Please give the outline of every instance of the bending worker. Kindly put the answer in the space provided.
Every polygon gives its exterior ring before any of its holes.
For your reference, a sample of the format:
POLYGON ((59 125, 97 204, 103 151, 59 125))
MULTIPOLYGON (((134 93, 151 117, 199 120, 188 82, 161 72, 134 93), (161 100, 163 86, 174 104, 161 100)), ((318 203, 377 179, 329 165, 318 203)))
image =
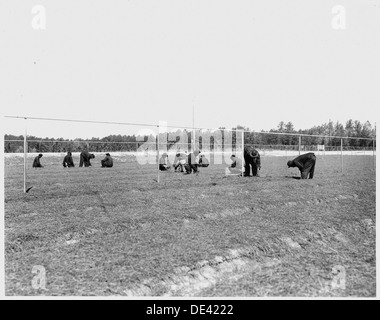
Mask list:
POLYGON ((300 171, 301 175, 301 179, 307 179, 309 176, 309 179, 313 179, 316 161, 316 157, 314 153, 308 153, 299 156, 293 160, 288 161, 287 164, 288 168, 293 167, 297 167, 300 171))
POLYGON ((258 176, 258 172, 261 168, 261 161, 259 152, 251 146, 245 146, 244 151, 244 155, 245 167, 244 176, 250 176, 251 166, 252 168, 252 175, 254 176, 258 176))
POLYGON ((90 167, 92 166, 90 160, 95 158, 95 155, 93 154, 91 154, 87 151, 82 151, 80 155, 80 162, 79 167, 83 167, 83 164, 86 167, 90 167))

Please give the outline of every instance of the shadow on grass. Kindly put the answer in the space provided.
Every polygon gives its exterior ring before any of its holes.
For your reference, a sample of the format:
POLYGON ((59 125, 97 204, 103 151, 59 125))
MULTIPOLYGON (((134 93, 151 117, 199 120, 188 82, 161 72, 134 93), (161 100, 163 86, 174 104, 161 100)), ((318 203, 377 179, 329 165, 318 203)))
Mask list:
POLYGON ((286 176, 286 178, 294 179, 299 180, 301 179, 301 177, 291 176, 286 176))

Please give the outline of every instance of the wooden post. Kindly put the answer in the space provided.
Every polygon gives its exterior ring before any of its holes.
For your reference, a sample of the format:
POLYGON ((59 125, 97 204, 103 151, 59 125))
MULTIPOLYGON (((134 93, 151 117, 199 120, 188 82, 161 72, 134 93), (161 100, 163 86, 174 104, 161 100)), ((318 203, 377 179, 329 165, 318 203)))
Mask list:
POLYGON ((159 156, 160 154, 159 150, 160 144, 159 138, 160 132, 160 123, 158 126, 158 132, 156 142, 157 140, 157 181, 159 184, 160 180, 160 175, 159 164, 160 160, 159 156))
POLYGON ((242 162, 241 160, 242 166, 241 170, 242 176, 243 178, 244 174, 243 175, 244 168, 244 128, 241 133, 242 135, 242 162))
POLYGON ((192 150, 194 153, 196 146, 195 130, 195 112, 194 103, 193 106, 193 129, 192 136, 193 144, 192 142, 193 146, 193 150, 192 150))
POLYGON ((343 140, 341 137, 341 171, 343 174, 343 140))
POLYGON ((376 164, 375 149, 375 140, 373 140, 373 159, 374 171, 376 168, 376 164))
POLYGON ((375 136, 373 142, 373 158, 374 170, 376 170, 376 163, 375 148, 376 132, 376 121, 375 123, 375 136))
POLYGON ((27 119, 25 118, 25 126, 24 143, 24 175, 23 188, 25 194, 26 192, 26 180, 27 162, 27 125, 26 123, 27 119))
POLYGON ((299 156, 301 153, 301 136, 299 136, 299 156))

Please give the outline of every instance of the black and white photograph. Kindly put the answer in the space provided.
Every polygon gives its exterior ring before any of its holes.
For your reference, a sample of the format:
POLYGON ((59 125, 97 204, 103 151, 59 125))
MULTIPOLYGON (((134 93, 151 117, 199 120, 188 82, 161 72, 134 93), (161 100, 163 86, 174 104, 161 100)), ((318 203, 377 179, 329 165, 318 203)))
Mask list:
POLYGON ((203 315, 238 314, 236 300, 296 300, 377 299, 376 244, 376 127, 380 104, 380 1, 376 0, 267 0, 74 0, 58 1, 36 0, 5 0, 0 3, 1 74, 0 99, 3 160, 1 202, 1 296, 5 299, 110 299, 151 301, 138 318, 156 315, 184 318, 203 315), (182 309, 174 307, 175 300, 204 301, 182 309))

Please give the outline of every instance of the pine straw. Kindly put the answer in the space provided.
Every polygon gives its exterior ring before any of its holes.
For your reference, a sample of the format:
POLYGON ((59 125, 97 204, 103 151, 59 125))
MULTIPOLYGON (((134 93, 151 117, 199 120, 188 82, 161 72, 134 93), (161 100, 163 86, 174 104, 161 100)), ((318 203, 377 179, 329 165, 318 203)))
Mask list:
POLYGON ((266 158, 260 178, 223 177, 224 166, 214 166, 202 170, 199 176, 170 173, 162 173, 160 186, 153 182, 156 177, 155 166, 140 167, 134 163, 123 162, 111 170, 96 168, 84 168, 62 169, 52 165, 29 173, 29 181, 35 187, 26 195, 21 194, 22 167, 6 167, 5 193, 6 279, 6 295, 124 295, 146 283, 151 283, 148 295, 229 296, 375 296, 375 182, 372 170, 362 162, 371 161, 370 157, 354 156, 346 159, 352 170, 343 176, 339 175, 323 161, 318 162, 315 180, 300 181, 290 178, 281 158, 266 158), (210 284, 200 287, 188 285, 171 290, 157 283, 173 283, 173 275, 184 278, 205 267, 212 267, 207 271, 214 276, 210 284), (31 287, 33 265, 44 265, 47 276, 47 291, 35 290, 31 287), (346 271, 346 289, 331 289, 332 267, 342 265, 346 271), (243 260, 246 264, 236 272, 230 272, 212 263, 221 256, 220 264, 243 260), (243 252, 242 256, 230 257, 230 252, 243 252))

